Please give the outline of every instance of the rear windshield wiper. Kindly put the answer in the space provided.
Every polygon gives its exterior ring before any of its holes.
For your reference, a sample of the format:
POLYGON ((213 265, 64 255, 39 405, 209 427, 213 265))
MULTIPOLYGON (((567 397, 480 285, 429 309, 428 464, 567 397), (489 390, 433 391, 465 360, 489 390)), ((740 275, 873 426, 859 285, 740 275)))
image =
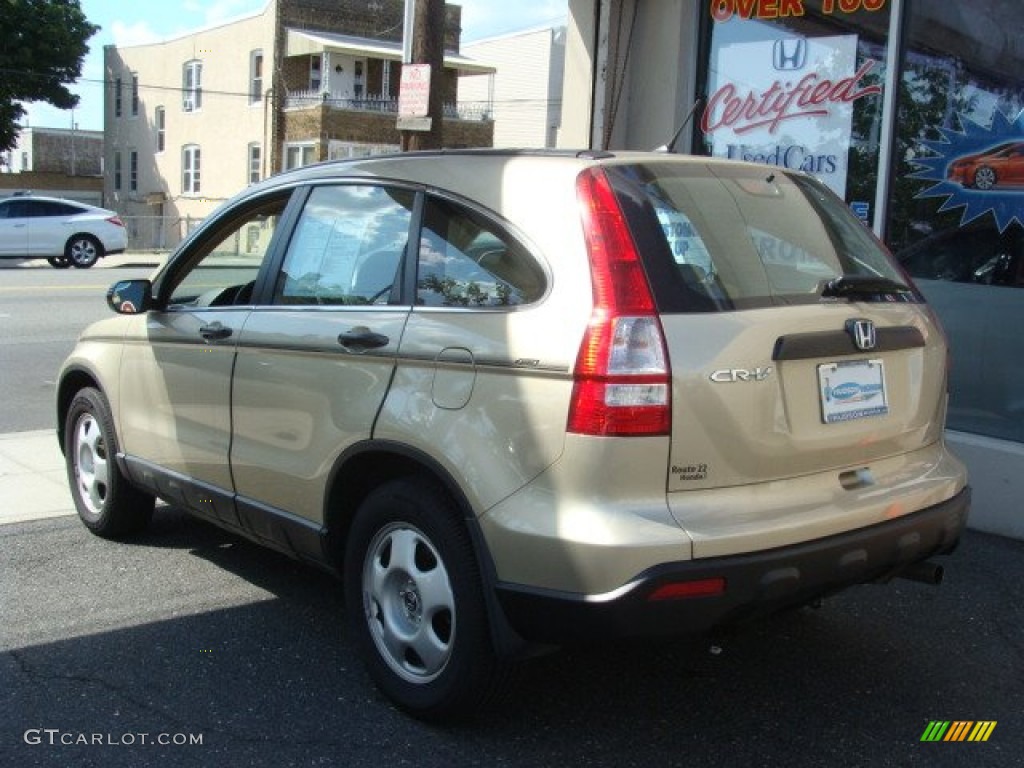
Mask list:
POLYGON ((835 298, 866 297, 882 295, 894 295, 913 294, 913 289, 904 284, 885 277, 877 276, 854 275, 838 277, 822 282, 819 289, 820 295, 824 298, 835 298))

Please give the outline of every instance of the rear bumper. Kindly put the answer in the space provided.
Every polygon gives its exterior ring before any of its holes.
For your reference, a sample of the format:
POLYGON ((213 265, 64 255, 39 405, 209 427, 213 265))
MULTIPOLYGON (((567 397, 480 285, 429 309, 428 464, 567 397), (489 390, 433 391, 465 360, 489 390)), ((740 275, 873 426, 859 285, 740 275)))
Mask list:
POLYGON ((741 555, 661 564, 645 571, 619 589, 604 595, 582 595, 504 583, 497 585, 498 598, 511 625, 527 640, 557 644, 613 637, 697 633, 719 625, 733 623, 806 602, 855 584, 888 579, 914 564, 954 549, 966 524, 970 503, 970 488, 947 501, 909 515, 853 531, 795 545, 741 555), (680 599, 649 600, 654 591, 671 583, 724 579, 724 589, 718 594, 680 599))

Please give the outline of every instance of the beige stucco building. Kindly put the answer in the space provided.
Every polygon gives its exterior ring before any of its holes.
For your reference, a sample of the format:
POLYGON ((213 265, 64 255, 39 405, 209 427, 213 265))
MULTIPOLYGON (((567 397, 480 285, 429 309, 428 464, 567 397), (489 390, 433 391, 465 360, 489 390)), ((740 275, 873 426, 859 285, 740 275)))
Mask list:
MULTIPOLYGON (((105 48, 105 201, 128 221, 134 247, 171 247, 199 220, 246 185, 277 172, 316 161, 396 150, 401 139, 396 126, 404 0, 269 0, 261 11, 158 43, 105 48)), ((461 7, 446 4, 446 55, 441 82, 445 104, 444 142, 446 146, 492 146, 493 130, 489 106, 460 111, 457 103, 460 77, 490 77, 494 69, 458 54, 461 7)))

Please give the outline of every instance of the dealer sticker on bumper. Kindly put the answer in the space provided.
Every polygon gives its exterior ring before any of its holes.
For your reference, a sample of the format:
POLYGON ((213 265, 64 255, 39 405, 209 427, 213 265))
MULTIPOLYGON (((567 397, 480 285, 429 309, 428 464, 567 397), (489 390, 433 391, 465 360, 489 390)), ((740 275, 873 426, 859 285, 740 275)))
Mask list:
POLYGON ((881 360, 861 360, 849 362, 822 364, 817 367, 823 421, 828 424, 875 416, 886 415, 889 411, 886 394, 883 364, 881 360))

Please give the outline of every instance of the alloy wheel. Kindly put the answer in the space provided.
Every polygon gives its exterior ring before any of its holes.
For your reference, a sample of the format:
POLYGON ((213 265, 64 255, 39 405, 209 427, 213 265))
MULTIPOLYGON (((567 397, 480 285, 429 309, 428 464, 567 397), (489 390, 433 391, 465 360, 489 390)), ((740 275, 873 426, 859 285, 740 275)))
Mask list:
POLYGON ((431 682, 443 672, 452 655, 456 626, 455 598, 447 571, 438 551, 424 533, 409 524, 393 523, 380 530, 372 540, 365 557, 362 576, 363 604, 370 634, 382 658, 395 673, 408 682, 421 684, 431 682))
POLYGON ((75 474, 79 496, 90 512, 95 515, 101 514, 108 495, 110 478, 110 469, 105 441, 99 423, 91 414, 84 414, 77 423, 74 444, 74 460, 75 474))

